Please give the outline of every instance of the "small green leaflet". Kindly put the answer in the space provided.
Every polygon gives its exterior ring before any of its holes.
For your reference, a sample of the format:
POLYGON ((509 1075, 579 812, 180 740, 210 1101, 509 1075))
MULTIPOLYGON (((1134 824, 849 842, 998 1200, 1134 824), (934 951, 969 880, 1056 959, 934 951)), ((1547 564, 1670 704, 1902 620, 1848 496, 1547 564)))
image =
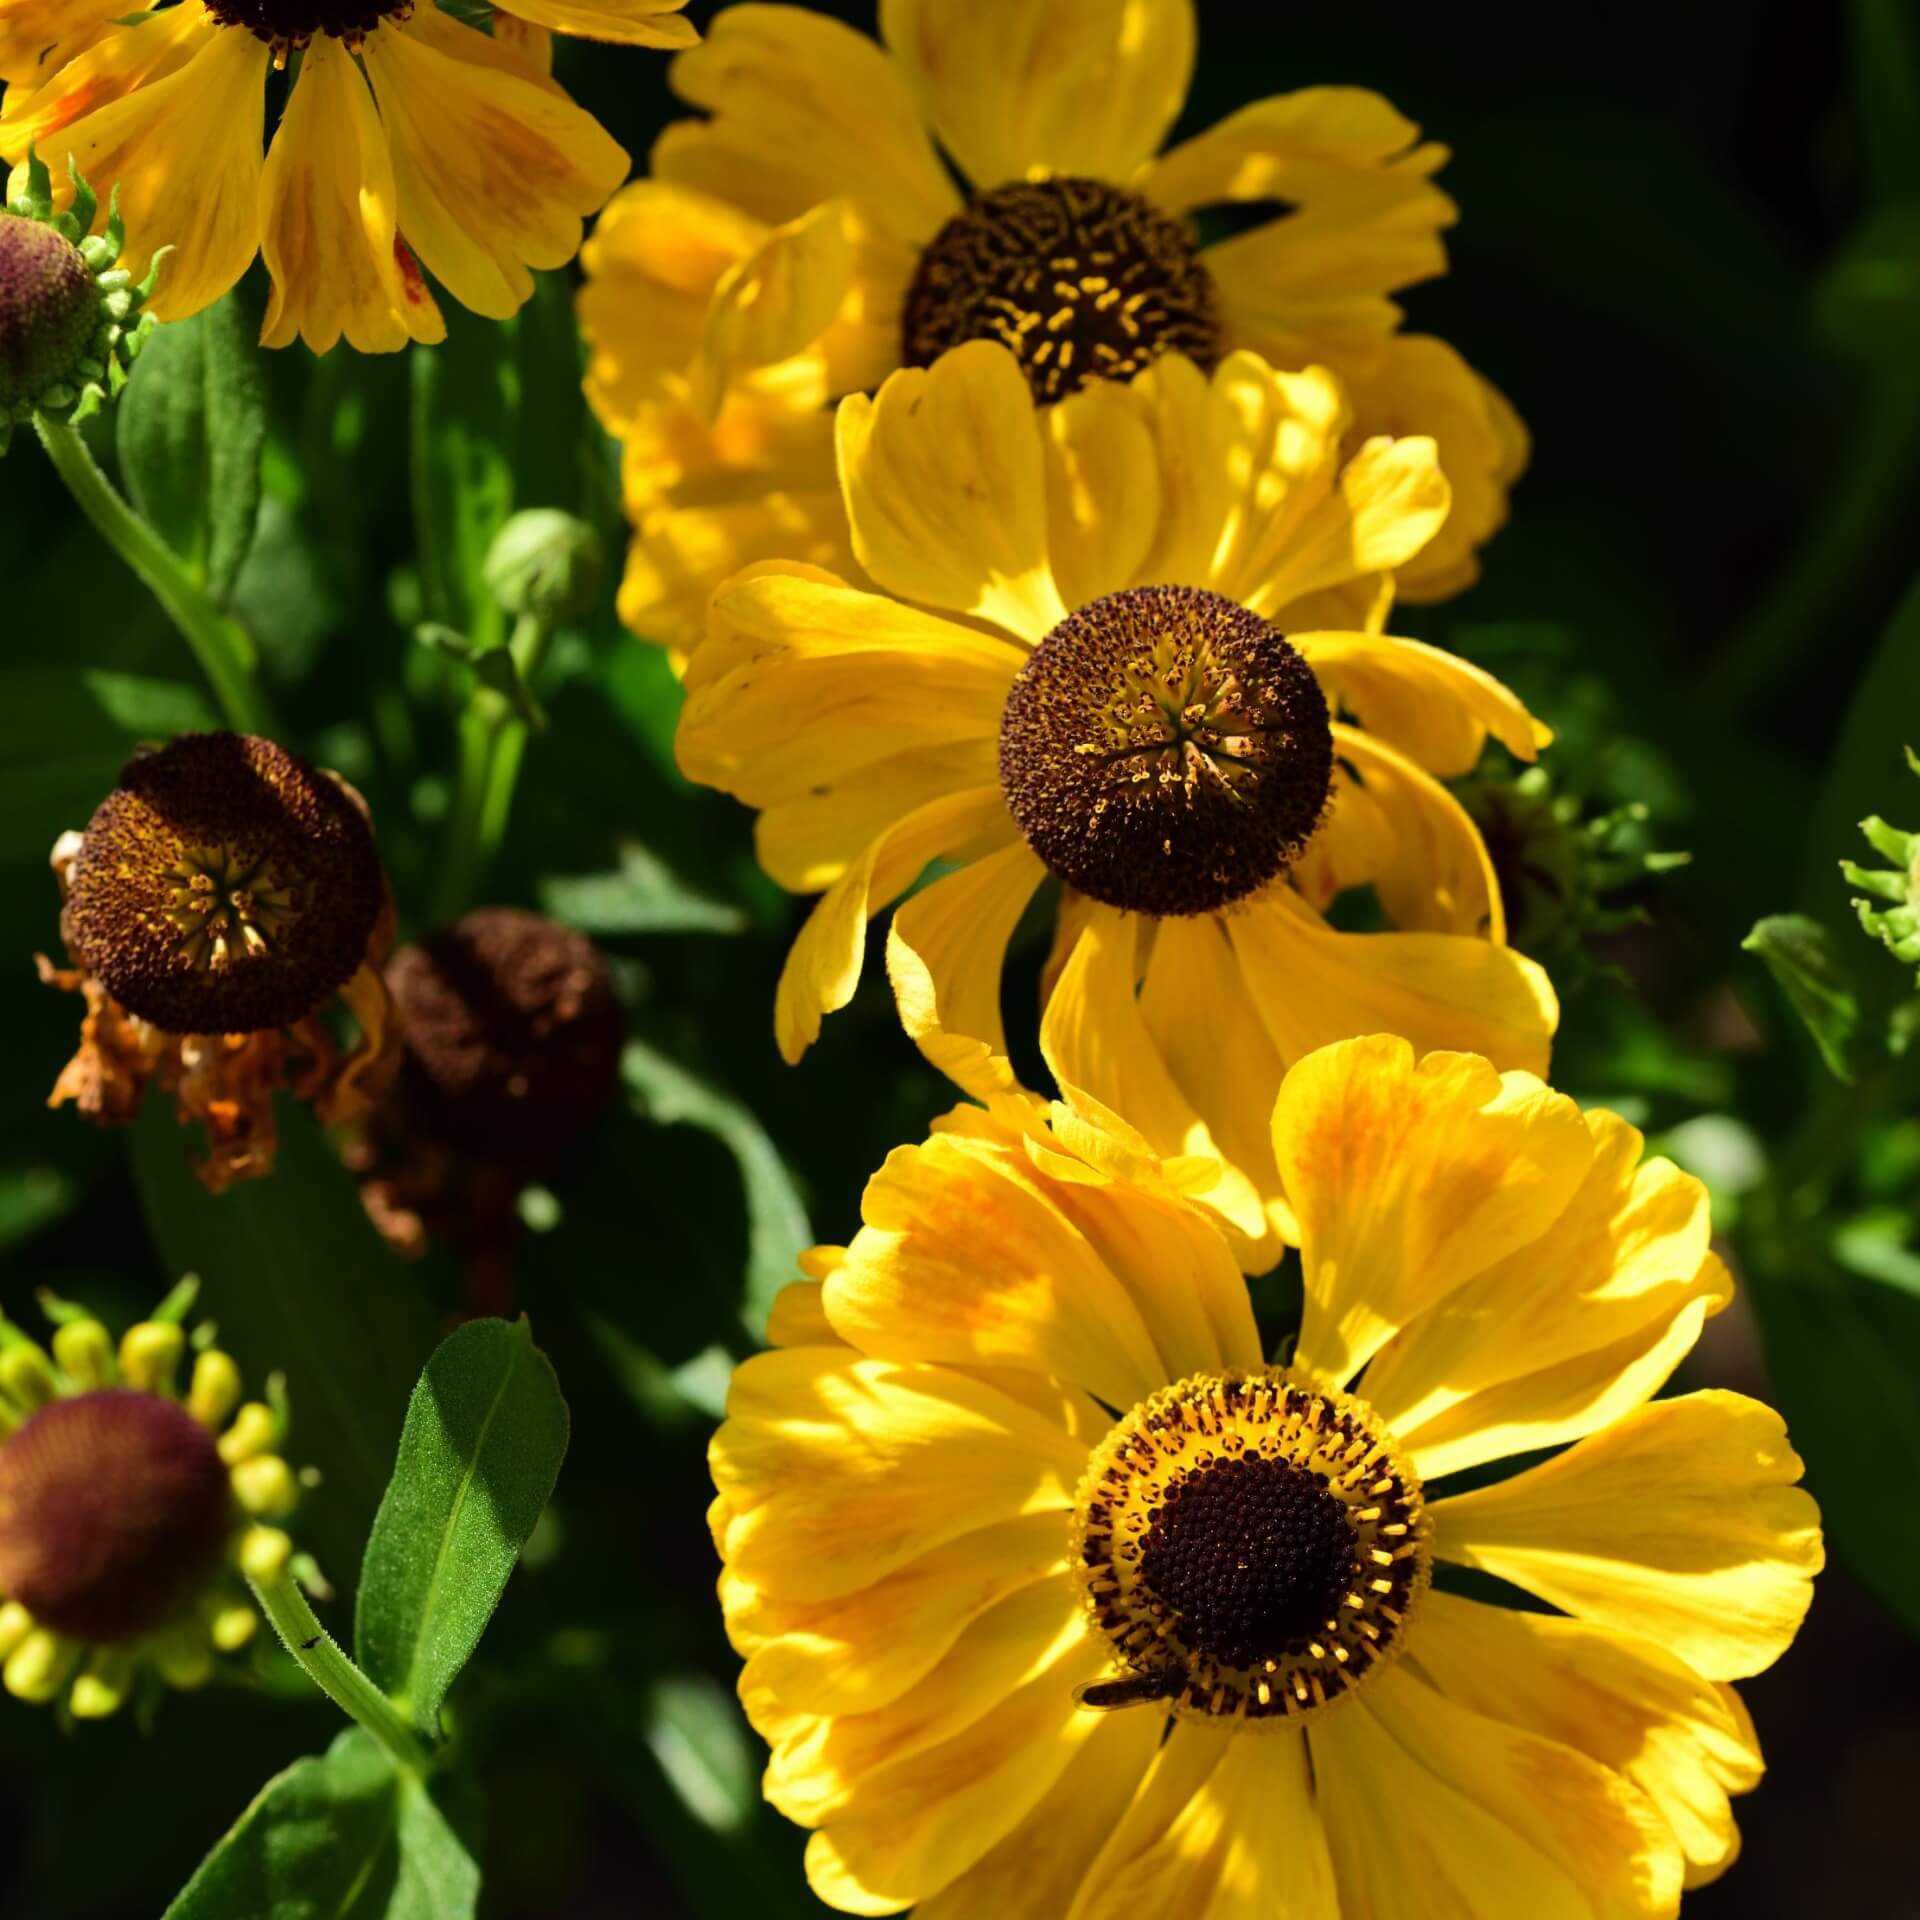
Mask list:
POLYGON ((1757 922, 1742 945, 1764 962, 1813 1038, 1828 1069, 1842 1082, 1854 1078, 1847 1054, 1861 1016, 1851 972, 1839 959, 1831 931, 1807 915, 1772 915, 1757 922))

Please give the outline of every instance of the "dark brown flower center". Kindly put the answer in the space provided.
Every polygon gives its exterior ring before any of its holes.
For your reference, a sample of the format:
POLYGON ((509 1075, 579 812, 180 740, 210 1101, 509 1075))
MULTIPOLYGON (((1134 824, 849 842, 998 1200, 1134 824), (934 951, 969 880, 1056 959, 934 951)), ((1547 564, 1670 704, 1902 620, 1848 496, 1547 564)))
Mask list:
POLYGON ((270 742, 236 734, 198 734, 132 759, 91 820, 70 870, 66 930, 69 946, 124 1007, 170 1033, 240 1033, 279 1027, 301 1020, 349 979, 360 965, 385 895, 380 863, 365 815, 339 783, 270 742))
POLYGON ((981 195, 943 227, 923 253, 903 310, 903 358, 907 365, 927 366, 951 348, 972 340, 998 340, 1017 356, 1039 403, 1060 400, 1091 379, 1129 380, 1166 352, 1180 352, 1211 372, 1222 350, 1215 286, 1185 227, 1137 196, 1090 178, 1058 177, 1010 184, 981 195))
POLYGON ((175 1402, 153 1395, 111 1388, 49 1403, 0 1447, 0 1593, 24 1606, 38 1623, 79 1640, 106 1644, 138 1636, 163 1624, 188 1603, 219 1564, 233 1514, 229 1477, 212 1435, 175 1402))
POLYGON ((1050 633, 1017 675, 1003 712, 999 764, 1007 805, 1035 851, 1068 885, 1106 904, 1165 917, 1209 912, 1245 897, 1283 872, 1319 827, 1330 789, 1334 751, 1327 703, 1310 666, 1270 623, 1217 593, 1187 587, 1143 587, 1112 594, 1079 609, 1050 633))
POLYGON ((280 52, 305 46, 318 33, 357 47, 383 20, 404 18, 411 10, 411 0, 390 0, 384 5, 375 0, 208 0, 208 10, 220 24, 243 28, 280 52))

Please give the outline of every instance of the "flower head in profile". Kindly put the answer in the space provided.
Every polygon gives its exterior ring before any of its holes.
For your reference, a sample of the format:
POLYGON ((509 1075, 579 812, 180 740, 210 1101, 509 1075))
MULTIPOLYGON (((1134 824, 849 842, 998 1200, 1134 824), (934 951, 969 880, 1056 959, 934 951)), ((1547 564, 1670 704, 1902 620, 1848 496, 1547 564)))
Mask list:
POLYGON ((1044 881, 1061 883, 1042 1044, 1057 1078, 1125 1114, 1164 1155, 1205 1154, 1231 1163, 1215 1196, 1247 1240, 1286 1232, 1285 1209, 1265 1146, 1266 1113, 1283 1066, 1322 1043, 1370 1030, 1402 1031, 1423 1045, 1470 1044, 1506 1067, 1544 1069, 1558 1010, 1544 973, 1505 946, 1501 900, 1479 833, 1435 776, 1467 771, 1491 732, 1526 759, 1548 735, 1502 685, 1449 654, 1381 633, 1391 572, 1425 549, 1450 503, 1431 440, 1374 438, 1348 456, 1352 416, 1337 379, 1322 370, 1281 374, 1250 353, 1230 355, 1210 379, 1182 355, 1164 357, 1129 385, 1099 380, 1039 414, 1015 356, 1000 344, 972 343, 841 404, 838 425, 847 521, 871 591, 791 562, 748 568, 714 596, 709 636, 690 660, 677 750, 684 771, 758 808, 758 853, 771 876, 794 891, 826 891, 790 954, 775 1006, 779 1046, 796 1060, 858 984, 868 922, 938 858, 958 867, 902 905, 892 921, 887 964, 905 1024, 931 1060, 977 1096, 1011 1086, 999 1005, 1007 940, 1044 881), (1325 917, 1339 894, 1370 885, 1394 931, 1340 932, 1325 917))
POLYGON ((263 739, 230 733, 188 734, 131 759, 83 833, 63 834, 52 857, 63 900, 61 926, 72 969, 40 962, 43 978, 87 999, 81 1046, 54 1089, 50 1105, 73 1101, 91 1120, 125 1125, 153 1083, 177 1095, 182 1120, 205 1124, 212 1149, 198 1171, 212 1190, 271 1172, 275 1149, 274 1092, 287 1086, 332 1122, 360 1115, 394 1064, 380 964, 391 941, 392 911, 364 802, 345 783, 263 739), (337 997, 360 1028, 356 1045, 344 1052, 320 1017, 337 997))
POLYGON ((294 1556, 284 1525, 299 1502, 299 1481, 282 1456, 287 1410, 276 1382, 267 1400, 243 1403, 240 1370, 203 1327, 190 1340, 182 1324, 194 1296, 190 1281, 116 1343, 86 1311, 43 1295, 55 1325, 49 1349, 0 1322, 0 1668, 0 1681, 13 1696, 39 1704, 61 1699, 77 1719, 111 1716, 147 1676, 183 1690, 206 1684, 217 1657, 247 1648, 259 1626, 241 1577, 275 1578, 294 1556))
POLYGON ((68 156, 89 177, 118 182, 128 275, 138 281, 162 248, 174 249, 153 309, 163 321, 190 316, 227 292, 260 253, 273 280, 262 340, 384 352, 446 335, 424 268, 461 304, 493 318, 512 314, 532 292, 531 269, 562 267, 579 247, 581 224, 626 176, 627 156, 549 77, 549 30, 650 47, 687 47, 697 38, 674 0, 527 0, 495 15, 492 35, 414 0, 183 0, 128 12, 117 0, 4 0, 0 5, 0 161, 18 164, 32 148, 68 156), (298 72, 264 153, 268 70, 297 62, 298 72))
POLYGON ((1446 271, 1442 234, 1456 210, 1432 179, 1447 155, 1376 93, 1321 86, 1257 101, 1192 139, 1161 150, 1186 100, 1195 57, 1196 7, 1182 0, 884 0, 880 43, 802 6, 738 5, 720 13, 705 44, 673 62, 672 84, 705 117, 672 124, 654 147, 650 176, 615 198, 586 251, 581 316, 593 350, 587 389, 608 429, 626 439, 626 501, 637 531, 621 609, 634 630, 685 651, 696 643, 703 590, 755 558, 799 557, 845 572, 822 404, 972 340, 996 340, 1014 353, 1038 404, 1057 402, 1097 379, 1127 380, 1171 352, 1208 370, 1242 347, 1285 369, 1331 366, 1352 393, 1354 443, 1379 434, 1435 436, 1455 500, 1450 522, 1402 573, 1405 592, 1438 599, 1470 583, 1527 455, 1525 431, 1503 398, 1440 339, 1402 333, 1395 292, 1446 271))
POLYGON ((1478 1059, 1373 1036, 1319 1050, 1286 1076, 1271 1131, 1302 1225, 1304 1315, 1289 1364, 1270 1364, 1233 1257, 1172 1166, 1092 1109, 959 1108, 873 1178, 850 1246, 817 1250, 772 1313, 773 1351, 741 1365, 711 1450, 723 1604, 749 1716, 772 1748, 766 1795, 805 1828, 812 1888, 841 1911, 1040 1920, 1268 1914, 1663 1916, 1733 1862, 1740 1841, 1729 1799, 1757 1784, 1762 1756, 1733 1683, 1768 1668, 1794 1639, 1823 1556, 1817 1513, 1776 1413, 1731 1391, 1655 1398, 1729 1292, 1700 1183, 1643 1152, 1633 1128, 1478 1059), (1462 1569, 1495 1576, 1533 1606, 1467 1596, 1462 1569))

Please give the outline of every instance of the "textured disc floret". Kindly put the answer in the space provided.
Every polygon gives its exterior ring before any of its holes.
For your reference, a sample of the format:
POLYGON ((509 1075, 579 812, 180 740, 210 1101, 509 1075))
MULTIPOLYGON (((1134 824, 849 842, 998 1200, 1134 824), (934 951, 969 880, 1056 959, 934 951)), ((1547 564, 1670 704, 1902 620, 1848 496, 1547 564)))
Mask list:
POLYGON ((1188 587, 1141 587, 1110 594, 1077 610, 1051 632, 1019 671, 1002 714, 999 767, 1008 808, 1035 851, 1068 884, 1102 903, 1158 916, 1210 912, 1245 897, 1283 873, 1308 843, 1324 815, 1332 777, 1333 743, 1327 702, 1308 663, 1270 623, 1217 593, 1188 587))
POLYGON ((605 959, 583 934, 529 911, 496 907, 475 910, 425 942, 396 953, 387 975, 406 1049, 404 1088, 410 1110, 431 1137, 484 1159, 533 1169, 549 1164, 582 1136, 615 1093, 626 1027, 605 959))
POLYGON ((164 1624, 204 1586, 222 1558, 235 1513, 229 1475, 212 1434, 176 1402, 156 1395, 110 1388, 48 1403, 0 1447, 0 1590, 50 1630, 90 1642, 109 1644, 135 1637, 164 1624))
POLYGON ((0 210, 0 411, 7 411, 76 378, 91 349, 102 318, 101 294, 89 265, 77 246, 50 225, 0 210))
POLYGON ((167 1032, 242 1033, 289 1025, 306 1017, 350 979, 361 964, 384 898, 384 882, 370 827, 361 809, 338 782, 265 739, 228 733, 185 735, 158 751, 136 755, 90 821, 71 867, 65 925, 70 948, 122 1006, 167 1032))
POLYGON ((1284 1723, 1339 1701, 1400 1648, 1406 1621, 1429 1579, 1430 1560, 1420 1481, 1395 1455, 1375 1415, 1358 1399, 1304 1387, 1277 1368, 1255 1373, 1193 1376, 1151 1397, 1116 1424, 1094 1455, 1076 1499, 1073 1560, 1084 1603, 1113 1648, 1119 1672, 1082 1690, 1082 1704, 1102 1709, 1160 1700, 1182 1717, 1256 1725, 1284 1723))
POLYGON ((331 37, 356 47, 386 18, 403 18, 411 9, 410 0, 380 5, 379 0, 209 0, 208 10, 221 24, 243 28, 279 51, 303 47, 317 34, 331 37))
POLYGON ((922 256, 903 309, 903 358, 907 365, 930 366, 942 353, 971 340, 997 340, 1015 353, 1039 403, 1058 401, 1092 378, 1128 381, 1164 353, 1180 352, 1210 372, 1221 355, 1221 328, 1215 287, 1185 227, 1137 196, 1097 180, 1064 176, 1006 185, 977 197, 938 232, 922 256))

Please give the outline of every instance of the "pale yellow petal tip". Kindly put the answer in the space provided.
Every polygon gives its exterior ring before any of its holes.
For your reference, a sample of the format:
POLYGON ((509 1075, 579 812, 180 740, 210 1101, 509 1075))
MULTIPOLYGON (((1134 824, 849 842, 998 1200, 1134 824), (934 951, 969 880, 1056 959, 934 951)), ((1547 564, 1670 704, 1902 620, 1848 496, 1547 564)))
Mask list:
POLYGON ((119 1354, 120 1374, 125 1385, 147 1393, 171 1396, 175 1389, 175 1376, 185 1348, 185 1331, 177 1324, 169 1322, 143 1322, 130 1327, 122 1338, 119 1354))
POLYGON ((240 1570, 248 1579, 258 1582, 272 1581, 284 1572, 292 1556, 293 1544, 289 1535, 279 1528, 263 1525, 249 1526, 238 1542, 236 1562, 240 1570))
POLYGON ((258 1454, 231 1467, 230 1477, 236 1499, 244 1512, 257 1519, 276 1520, 289 1516, 299 1504, 299 1485, 286 1460, 274 1454, 258 1454))
POLYGON ((254 1401, 241 1406, 231 1425, 218 1441, 218 1451, 224 1464, 234 1467, 277 1446, 280 1439, 280 1422, 273 1409, 264 1402, 254 1401))
POLYGON ((104 1719, 116 1713, 125 1702, 132 1687, 136 1668, 135 1656, 128 1650, 114 1649, 96 1652, 84 1670, 74 1680, 68 1703, 70 1711, 77 1720, 104 1719))
POLYGON ((80 1657, 80 1648, 45 1629, 33 1627, 13 1650, 0 1671, 0 1681, 14 1697, 31 1704, 48 1704, 62 1692, 80 1657))

